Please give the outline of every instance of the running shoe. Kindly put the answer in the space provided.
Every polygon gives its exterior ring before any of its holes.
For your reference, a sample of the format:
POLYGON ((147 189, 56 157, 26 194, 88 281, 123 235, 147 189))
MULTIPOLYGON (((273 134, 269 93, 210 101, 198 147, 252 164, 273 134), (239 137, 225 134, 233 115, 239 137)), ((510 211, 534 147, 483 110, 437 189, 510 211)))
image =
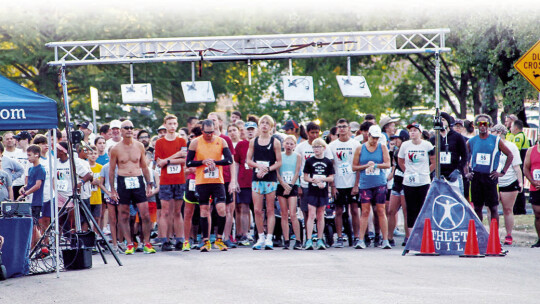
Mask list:
MULTIPOLYGON (((353 248, 358 249, 359 249, 359 244, 360 240, 359 238, 355 238, 353 242, 353 248)), ((364 243, 365 245, 365 242, 364 243)))
POLYGON ((216 239, 216 235, 215 234, 211 234, 210 237, 210 242, 213 244, 214 243, 216 239))
POLYGON ((513 239, 511 235, 507 235, 505 238, 504 245, 512 245, 513 241, 513 239))
POLYGON ((178 240, 174 246, 174 248, 176 251, 180 251, 183 250, 183 246, 184 240, 183 238, 179 240, 178 240))
POLYGON ((294 250, 302 250, 302 246, 300 241, 299 240, 295 240, 295 243, 293 247, 294 250))
POLYGON ((287 241, 284 241, 283 250, 288 250, 290 245, 290 241, 289 240, 285 240, 287 241))
POLYGON ((247 236, 243 236, 238 243, 239 246, 246 246, 246 247, 251 245, 251 244, 247 236))
POLYGON ((223 242, 222 238, 217 238, 215 242, 214 243, 215 246, 221 251, 226 251, 228 250, 227 245, 223 242))
POLYGON ((268 234, 265 240, 264 249, 267 250, 273 250, 273 241, 272 237, 269 237, 268 234))
POLYGON ((253 245, 252 249, 255 250, 262 250, 265 245, 265 237, 263 236, 259 236, 259 238, 255 244, 253 245))
POLYGON ((323 240, 321 239, 320 238, 317 242, 317 249, 320 250, 325 250, 326 248, 326 247, 323 240))
POLYGON ((313 247, 313 241, 310 239, 306 241, 305 245, 305 249, 307 250, 311 250, 315 249, 313 247))
POLYGON ((209 252, 211 250, 212 246, 209 240, 205 240, 203 245, 200 247, 200 251, 203 252, 209 252))
POLYGON ((405 236, 403 243, 402 241, 402 246, 406 246, 406 244, 408 240, 407 236, 406 238, 405 236))
POLYGON ((393 247, 395 246, 395 240, 394 239, 390 239, 388 240, 390 245, 393 247))
POLYGON ((174 247, 170 241, 165 241, 162 245, 161 250, 164 251, 173 251, 174 249, 174 247))
POLYGON ((539 239, 536 243, 531 246, 531 248, 540 248, 540 241, 539 239))
POLYGON ((190 251, 191 248, 190 243, 190 242, 186 240, 186 241, 183 242, 182 251, 190 251))
POLYGON ((405 233, 400 230, 398 230, 400 229, 396 227, 394 230, 393 235, 396 236, 405 236, 405 233))
POLYGON ((142 243, 134 242, 135 245, 136 243, 136 252, 143 252, 143 245, 142 243))
POLYGON ((235 244, 230 240, 227 240, 223 243, 229 248, 237 248, 237 245, 235 244))
POLYGON ((380 234, 376 234, 374 238, 374 242, 373 243, 374 247, 380 247, 381 245, 381 238, 380 234))
POLYGON ((384 240, 383 239, 381 248, 384 249, 390 249, 393 247, 390 244, 389 240, 384 240))
POLYGON ((354 248, 356 249, 366 249, 367 246, 364 240, 359 240, 357 246, 357 247, 354 248))
POLYGON ((338 237, 335 247, 336 248, 343 248, 344 246, 344 241, 343 237, 338 237))
POLYGON ((126 251, 125 249, 125 253, 126 255, 130 255, 134 254, 136 248, 134 244, 133 243, 128 245, 126 251))
POLYGON ((156 253, 156 251, 153 247, 152 244, 148 243, 147 242, 143 248, 144 255, 145 254, 152 254, 156 253))

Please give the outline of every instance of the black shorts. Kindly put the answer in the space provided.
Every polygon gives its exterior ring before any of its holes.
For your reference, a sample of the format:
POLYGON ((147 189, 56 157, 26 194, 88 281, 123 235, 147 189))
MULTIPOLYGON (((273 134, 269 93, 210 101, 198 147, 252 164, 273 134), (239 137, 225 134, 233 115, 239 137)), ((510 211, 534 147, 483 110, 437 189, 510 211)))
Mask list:
POLYGON ((117 178, 117 190, 119 198, 119 204, 124 205, 136 204, 146 202, 148 201, 146 194, 145 188, 145 184, 142 175, 137 177, 139 183, 139 187, 134 189, 126 189, 126 185, 125 180, 129 177, 119 176, 117 178))
POLYGON ((211 196, 214 204, 221 203, 225 203, 226 199, 225 189, 224 184, 202 184, 200 185, 196 185, 196 192, 198 193, 199 201, 199 205, 209 205, 210 198, 211 196))
POLYGON ((320 207, 324 207, 328 204, 329 200, 328 196, 321 196, 323 197, 313 196, 308 194, 305 198, 307 202, 307 204, 318 208, 320 207))
POLYGON ((42 206, 31 206, 31 211, 34 224, 35 225, 37 225, 38 221, 41 217, 42 206))
POLYGON ((503 187, 499 186, 499 192, 510 192, 519 191, 520 189, 518 180, 517 180, 510 184, 511 185, 505 186, 503 187))
POLYGON ((474 174, 471 183, 471 199, 475 207, 481 207, 485 206, 490 207, 497 206, 499 203, 499 198, 497 189, 498 179, 492 180, 489 173, 484 173, 474 172, 474 174))
POLYGON ((239 193, 235 194, 238 196, 236 198, 237 204, 248 204, 248 205, 252 203, 252 192, 251 188, 241 188, 239 193))
POLYGON ((281 185, 282 184, 278 184, 277 188, 276 193, 277 196, 286 198, 293 197, 298 195, 298 186, 296 185, 288 185, 292 187, 292 188, 291 192, 287 195, 285 195, 283 194, 285 190, 281 185))
POLYGON ((185 190, 184 194, 184 198, 182 199, 188 203, 194 204, 198 204, 198 199, 197 192, 194 190, 189 190, 189 184, 191 180, 188 179, 185 185, 186 192, 185 190))
POLYGON ((529 196, 529 200, 531 204, 532 205, 536 206, 540 206, 540 190, 536 190, 538 191, 530 191, 529 196))
POLYGON ((227 205, 233 202, 233 195, 228 191, 230 183, 231 182, 225 182, 224 186, 225 192, 225 202, 227 205))
POLYGON ((358 195, 352 195, 351 192, 352 192, 352 188, 343 188, 339 189, 338 187, 335 202, 336 205, 346 205, 354 203, 358 203, 358 195))

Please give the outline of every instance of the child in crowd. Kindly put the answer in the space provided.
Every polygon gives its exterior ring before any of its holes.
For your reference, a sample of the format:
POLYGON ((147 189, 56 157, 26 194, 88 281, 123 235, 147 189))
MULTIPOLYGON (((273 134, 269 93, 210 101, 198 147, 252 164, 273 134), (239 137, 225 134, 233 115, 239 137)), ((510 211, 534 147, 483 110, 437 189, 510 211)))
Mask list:
MULTIPOLYGON (((96 145, 91 145, 87 153, 88 161, 91 170, 93 175, 93 179, 91 183, 90 209, 92 215, 97 222, 100 227, 102 227, 103 217, 105 208, 103 208, 101 190, 99 186, 100 182, 101 175, 100 174, 103 166, 96 162, 99 156, 96 145)), ((95 226, 94 230, 97 234, 97 229, 95 226)))
POLYGON ((2 169, 2 159, 0 156, 0 202, 8 200, 14 201, 14 196, 13 192, 11 175, 2 169))
POLYGON ((37 145, 30 145, 27 149, 28 162, 32 164, 32 166, 29 170, 26 185, 21 188, 19 200, 21 200, 32 194, 31 206, 34 223, 34 232, 32 236, 32 247, 34 247, 41 236, 42 231, 40 229, 38 221, 41 216, 43 201, 43 184, 46 177, 46 173, 44 167, 40 164, 41 148, 37 145))
POLYGON ((327 146, 326 142, 322 138, 317 138, 312 143, 312 147, 314 152, 314 156, 307 159, 304 168, 304 180, 309 183, 307 196, 308 210, 308 217, 306 225, 307 240, 305 244, 305 250, 314 250, 313 240, 315 241, 317 249, 322 250, 326 249, 325 245, 322 238, 312 240, 312 235, 315 216, 317 220, 317 231, 319 236, 323 235, 325 221, 324 218, 325 209, 328 203, 329 199, 328 183, 333 182, 335 173, 332 161, 324 156, 324 152, 327 146))

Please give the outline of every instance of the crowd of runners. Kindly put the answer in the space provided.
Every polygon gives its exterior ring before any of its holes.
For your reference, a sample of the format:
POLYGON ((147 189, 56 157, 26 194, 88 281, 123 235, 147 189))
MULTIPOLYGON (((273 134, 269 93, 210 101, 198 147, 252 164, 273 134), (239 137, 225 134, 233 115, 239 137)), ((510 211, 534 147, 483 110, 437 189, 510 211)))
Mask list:
MULTIPOLYGON (((235 110, 229 118, 213 112, 201 119, 193 117, 181 123, 175 115, 168 114, 154 136, 147 130, 137 128, 129 119, 115 120, 100 126, 94 135, 92 122, 77 125, 84 135, 82 143, 74 146, 78 193, 83 203, 87 205, 97 222, 110 238, 113 250, 122 253, 199 250, 205 253, 213 248, 223 251, 238 247, 248 247, 257 250, 285 249, 306 250, 351 247, 361 250, 371 246, 389 249, 396 246, 395 235, 404 235, 404 246, 423 204, 435 171, 435 133, 414 122, 408 124, 383 116, 378 123, 373 115, 366 115, 361 123, 338 119, 330 130, 322 130, 316 122, 301 124, 288 119, 279 127, 271 116, 243 115, 235 110), (404 224, 402 230, 397 227, 401 218, 404 224)), ((456 186, 458 190, 470 202, 479 218, 483 219, 484 205, 490 218, 499 219, 498 205, 502 205, 506 233, 504 243, 511 246, 515 204, 523 198, 524 177, 531 183, 529 199, 535 215, 536 231, 540 230, 540 146, 532 144, 523 132, 523 123, 511 114, 503 124, 494 124, 488 115, 480 114, 472 121, 462 121, 442 112, 443 129, 440 134, 440 157, 441 175, 456 186)), ((48 137, 33 131, 5 132, 0 146, 1 158, 1 200, 26 200, 31 202, 35 225, 33 241, 34 245, 50 222, 50 188, 56 186, 59 208, 63 207, 73 194, 68 145, 65 131, 59 133, 55 151, 48 151, 48 137), (49 178, 49 160, 56 159, 56 185, 49 178)), ((59 220, 64 231, 74 230, 73 206, 67 205, 59 220)), ((83 231, 97 228, 82 214, 81 219, 83 231)), ((539 241, 532 247, 540 247, 539 241)))

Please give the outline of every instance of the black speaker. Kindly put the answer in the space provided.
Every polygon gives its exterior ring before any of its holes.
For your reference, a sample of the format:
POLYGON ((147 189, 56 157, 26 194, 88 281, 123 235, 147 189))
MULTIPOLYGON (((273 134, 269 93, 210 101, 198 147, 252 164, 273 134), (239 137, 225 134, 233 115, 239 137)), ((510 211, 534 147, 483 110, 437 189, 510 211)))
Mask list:
POLYGON ((65 269, 73 270, 82 269, 88 269, 92 267, 92 248, 79 248, 77 249, 66 249, 62 250, 63 258, 64 265, 65 269))

